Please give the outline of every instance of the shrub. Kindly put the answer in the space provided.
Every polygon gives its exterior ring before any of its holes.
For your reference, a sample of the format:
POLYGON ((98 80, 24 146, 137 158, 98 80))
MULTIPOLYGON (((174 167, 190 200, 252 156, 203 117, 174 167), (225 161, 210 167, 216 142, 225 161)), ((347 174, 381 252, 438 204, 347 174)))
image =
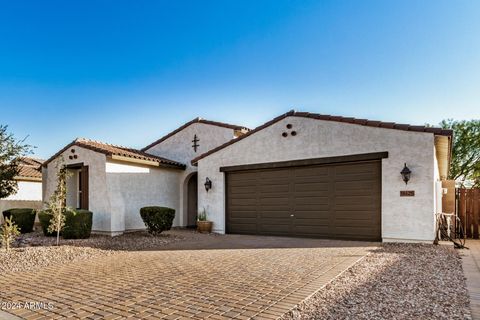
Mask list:
POLYGON ((144 207, 140 209, 140 213, 141 217, 147 228, 149 233, 154 234, 159 234, 164 231, 171 229, 174 217, 175 217, 175 210, 170 208, 165 207, 153 206, 148 207, 144 207))
POLYGON ((21 233, 28 233, 33 231, 36 213, 36 209, 26 208, 14 208, 3 211, 3 215, 5 219, 10 218, 15 225, 19 228, 21 233))
POLYGON ((90 237, 92 228, 92 220, 93 214, 91 211, 80 209, 76 209, 67 208, 65 215, 65 225, 62 231, 62 235, 64 239, 86 239, 90 237))
POLYGON ((51 210, 43 210, 45 211, 40 211, 38 214, 39 219, 42 229, 44 235, 47 236, 56 236, 56 232, 49 232, 48 230, 51 223, 52 215, 50 211, 51 210))

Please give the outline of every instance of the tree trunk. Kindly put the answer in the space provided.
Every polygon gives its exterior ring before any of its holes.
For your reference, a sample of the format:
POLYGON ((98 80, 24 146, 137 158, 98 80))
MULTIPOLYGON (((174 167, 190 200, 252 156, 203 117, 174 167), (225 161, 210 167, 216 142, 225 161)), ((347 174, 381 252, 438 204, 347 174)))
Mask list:
POLYGON ((58 222, 57 227, 57 234, 56 245, 59 246, 59 240, 60 226, 60 222, 58 222))

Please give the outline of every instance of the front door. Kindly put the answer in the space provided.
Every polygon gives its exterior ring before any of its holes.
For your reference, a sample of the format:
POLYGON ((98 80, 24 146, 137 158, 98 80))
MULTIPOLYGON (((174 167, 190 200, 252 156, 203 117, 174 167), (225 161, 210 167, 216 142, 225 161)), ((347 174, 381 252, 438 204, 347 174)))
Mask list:
POLYGON ((78 206, 80 209, 84 209, 88 210, 89 206, 89 198, 88 194, 89 192, 88 188, 89 184, 89 177, 88 166, 82 166, 80 172, 79 170, 78 193, 78 206))
POLYGON ((196 227, 197 213, 197 191, 198 187, 197 182, 197 175, 196 173, 191 176, 191 177, 188 182, 187 195, 187 209, 188 207, 187 216, 187 227, 196 227))

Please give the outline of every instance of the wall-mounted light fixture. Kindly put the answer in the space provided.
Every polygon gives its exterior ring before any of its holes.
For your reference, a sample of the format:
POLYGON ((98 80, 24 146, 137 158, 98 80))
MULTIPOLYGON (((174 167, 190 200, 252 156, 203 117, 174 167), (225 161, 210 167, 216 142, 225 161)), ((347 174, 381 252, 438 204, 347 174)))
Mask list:
POLYGON ((212 182, 207 176, 206 180, 205 184, 204 182, 205 190, 208 192, 212 187, 212 182))
POLYGON ((410 179, 411 173, 411 171, 407 166, 405 162, 404 167, 400 173, 402 176, 402 178, 406 185, 407 184, 410 179))

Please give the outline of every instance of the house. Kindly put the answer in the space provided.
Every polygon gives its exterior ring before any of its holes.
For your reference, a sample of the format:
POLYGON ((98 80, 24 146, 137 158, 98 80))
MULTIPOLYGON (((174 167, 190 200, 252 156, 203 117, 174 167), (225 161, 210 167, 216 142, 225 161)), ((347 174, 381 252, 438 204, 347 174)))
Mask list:
POLYGON ((243 127, 196 118, 141 150, 118 146, 85 139, 77 139, 66 146, 43 164, 44 187, 43 198, 47 201, 56 186, 56 167, 61 158, 71 174, 67 182, 67 205, 76 208, 90 209, 93 213, 93 230, 98 233, 116 235, 145 228, 139 214, 139 209, 144 206, 155 205, 167 206, 176 209, 175 226, 195 225, 197 212, 196 193, 197 188, 196 169, 190 162, 194 157, 208 151, 245 133, 247 129, 243 127))
MULTIPOLYGON (((17 181, 18 189, 16 193, 4 199, 0 199, 0 213, 7 209, 16 208, 27 208, 42 209, 42 173, 41 166, 44 160, 28 157, 21 157, 19 164, 19 175, 14 179, 17 181)), ((0 214, 0 223, 4 216, 0 214)))
POLYGON ((94 231, 114 234, 144 228, 138 213, 141 206, 158 205, 173 207, 177 213, 174 226, 194 226, 197 210, 205 208, 216 232, 227 233, 336 238, 367 240, 431 242, 435 237, 435 213, 441 211, 442 188, 441 183, 447 176, 451 153, 452 131, 437 128, 290 111, 252 130, 239 126, 199 119, 193 120, 141 150, 135 150, 78 138, 44 163, 44 198, 54 189, 54 164, 62 154, 68 168, 77 174, 69 189, 74 191, 69 197, 69 204, 90 209, 94 212, 94 231), (399 173, 406 165, 411 171, 410 180, 406 184, 399 173))

